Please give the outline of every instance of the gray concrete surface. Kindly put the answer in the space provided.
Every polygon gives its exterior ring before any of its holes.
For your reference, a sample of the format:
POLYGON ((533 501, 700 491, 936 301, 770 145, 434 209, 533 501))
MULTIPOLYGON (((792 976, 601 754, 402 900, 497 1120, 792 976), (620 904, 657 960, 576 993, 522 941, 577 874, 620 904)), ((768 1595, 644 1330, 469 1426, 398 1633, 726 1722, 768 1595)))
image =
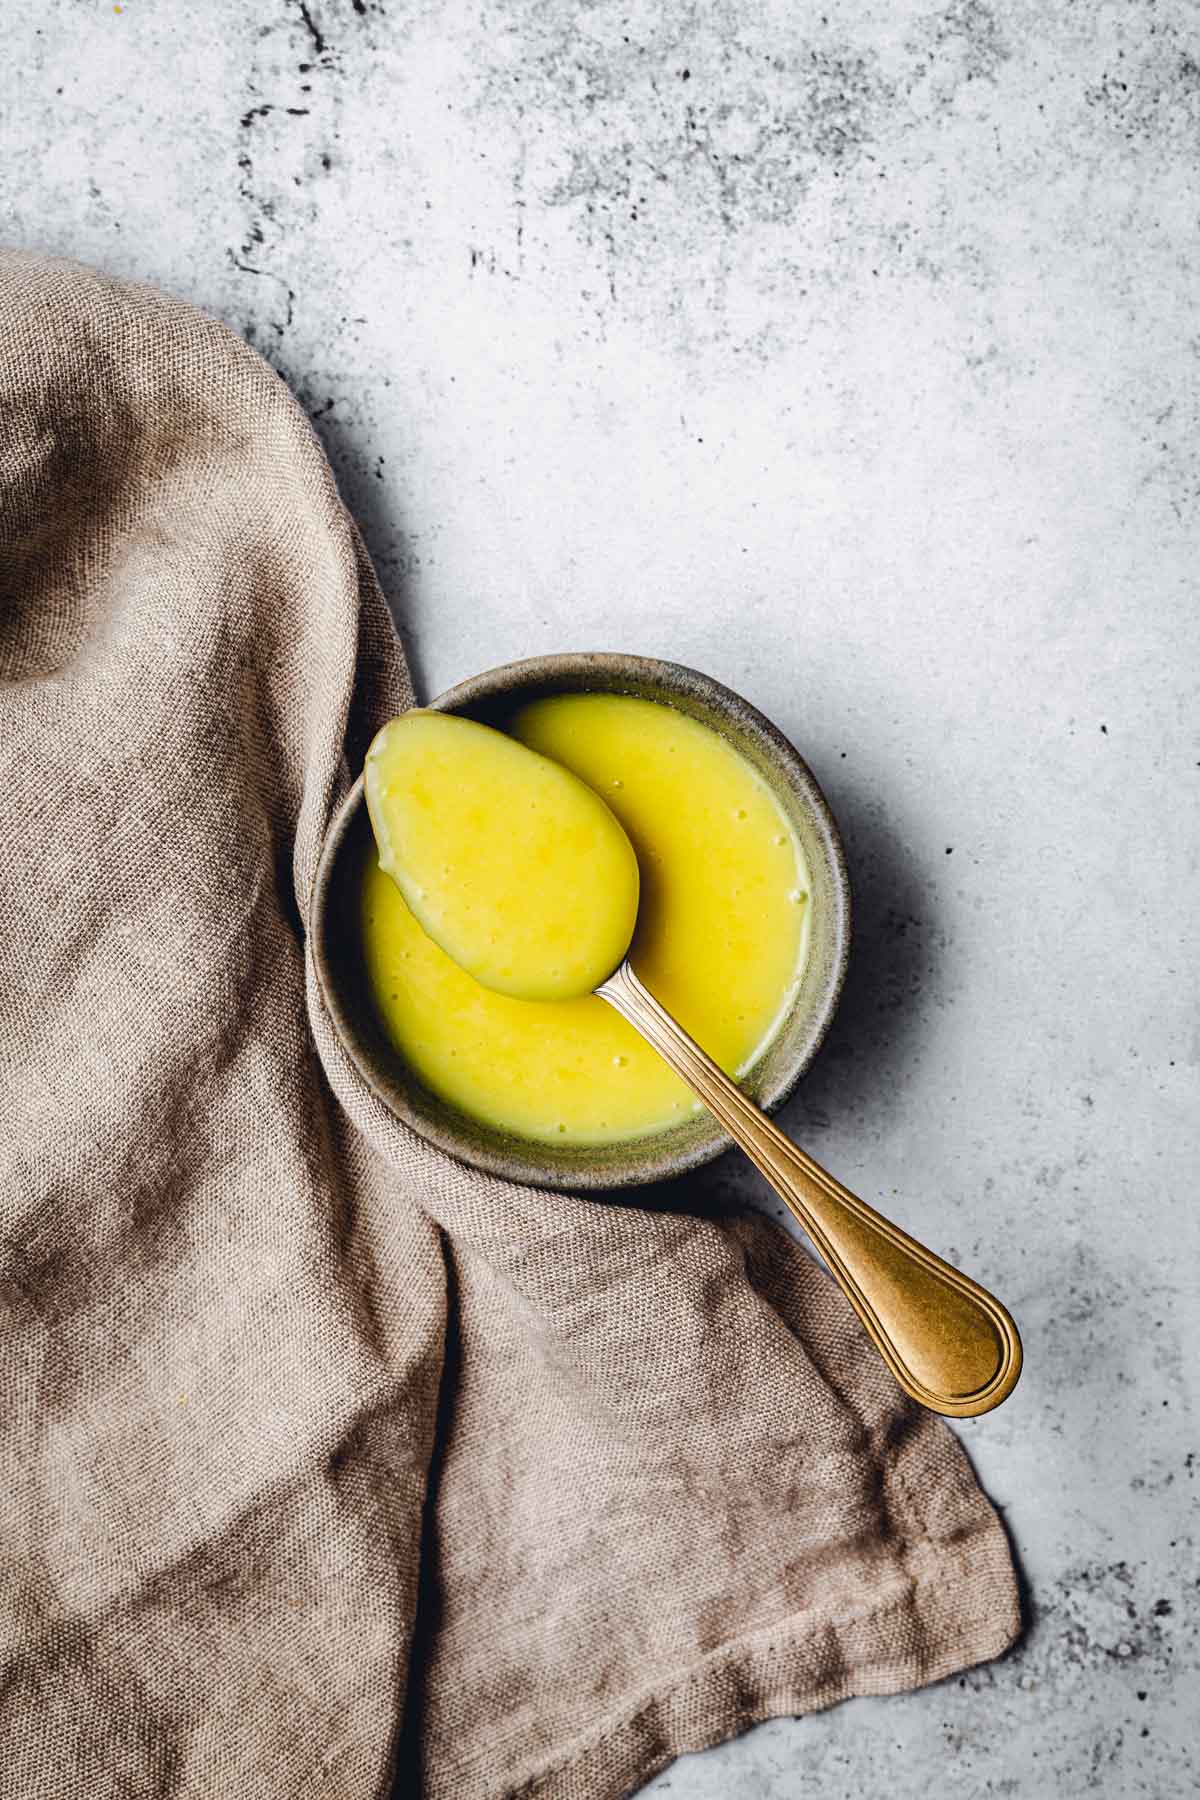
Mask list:
MULTIPOLYGON (((1010 1528, 1028 1583, 1028 1636, 1004 1662, 921 1694, 773 1724, 665 1772, 649 1791, 681 1800, 1004 1795, 1173 1796, 1195 1792, 1198 1636, 1196 1493, 1198 937, 1200 373, 1200 14, 1182 0, 894 3, 458 0, 43 1, 4 14, 2 235, 155 281, 226 316, 274 362, 311 410, 366 534, 426 692, 489 664, 545 649, 614 646, 698 664, 748 694, 805 749, 844 824, 859 898, 858 954, 842 1015, 788 1122, 832 1167, 1007 1296, 1025 1329, 1028 1373, 1011 1403, 963 1435, 1010 1528)), ((709 1189, 762 1198, 751 1176, 722 1165, 709 1189)))

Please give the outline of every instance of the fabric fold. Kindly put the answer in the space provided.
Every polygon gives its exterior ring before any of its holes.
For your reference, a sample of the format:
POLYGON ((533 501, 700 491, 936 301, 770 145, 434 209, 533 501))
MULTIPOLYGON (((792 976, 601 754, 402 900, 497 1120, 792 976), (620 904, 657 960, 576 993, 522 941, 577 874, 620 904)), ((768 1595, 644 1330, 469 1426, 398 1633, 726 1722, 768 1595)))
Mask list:
POLYGON ((669 1760, 769 1717, 932 1681, 1004 1650, 1020 1628, 1015 1582, 1003 1530, 950 1431, 903 1400, 825 1274, 767 1220, 691 1217, 684 1184, 667 1207, 539 1193, 465 1170, 392 1120, 348 1063, 324 1010, 303 935, 324 830, 376 727, 414 697, 381 592, 311 427, 281 381, 234 333, 182 303, 74 265, 14 252, 0 258, 0 1347, 7 1403, 0 1421, 0 1784, 23 1796, 431 1796, 617 1800, 669 1760))

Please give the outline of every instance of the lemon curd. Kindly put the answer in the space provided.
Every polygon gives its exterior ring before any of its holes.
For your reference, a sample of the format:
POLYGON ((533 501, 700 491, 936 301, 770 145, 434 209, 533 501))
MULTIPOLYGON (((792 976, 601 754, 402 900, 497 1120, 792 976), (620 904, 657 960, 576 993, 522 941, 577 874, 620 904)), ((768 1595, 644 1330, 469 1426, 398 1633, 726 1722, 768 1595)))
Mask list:
POLYGON ((630 841, 605 801, 567 768, 499 731, 462 717, 414 709, 380 730, 367 753, 364 787, 381 869, 396 883, 411 912, 430 938, 482 986, 523 1001, 554 1001, 587 995, 613 971, 628 949, 638 913, 639 869, 630 841))
MULTIPOLYGON (((641 979, 725 1070, 737 1076, 748 1071, 773 1037, 804 967, 808 936, 808 878, 798 841, 772 792, 747 762, 720 735, 665 704, 622 696, 588 694, 551 697, 522 708, 507 724, 510 736, 571 772, 605 801, 632 843, 640 870, 640 900, 630 958, 641 979)), ((500 1130, 535 1140, 600 1144, 668 1130, 701 1107, 687 1088, 621 1017, 595 996, 526 999, 481 985, 427 934, 375 853, 367 858, 360 895, 362 941, 369 985, 388 1037, 425 1085, 451 1105, 500 1130)), ((523 969, 541 917, 561 918, 561 899, 521 859, 522 834, 512 818, 489 838, 500 888, 521 896, 523 969)), ((628 873, 611 844, 592 865, 617 890, 595 895, 600 922, 595 954, 603 962, 628 899, 628 873)), ((468 773, 459 767, 456 780, 440 785, 430 820, 464 809, 444 826, 462 867, 483 876, 488 864, 472 862, 461 819, 474 804, 468 773)), ((487 767, 478 770, 477 791, 488 786, 487 767)), ((548 968, 562 967, 562 957, 551 953, 548 968)))

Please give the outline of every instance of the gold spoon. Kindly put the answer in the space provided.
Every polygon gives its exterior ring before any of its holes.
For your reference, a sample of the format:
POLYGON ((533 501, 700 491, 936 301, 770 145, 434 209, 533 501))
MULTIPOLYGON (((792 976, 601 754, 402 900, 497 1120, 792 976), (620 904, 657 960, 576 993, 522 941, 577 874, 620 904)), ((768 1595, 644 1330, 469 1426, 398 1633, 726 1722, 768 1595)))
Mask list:
POLYGON ((699 1097, 785 1201, 818 1249, 903 1389, 927 1407, 955 1417, 983 1413, 1001 1402, 1015 1385, 1021 1366, 1020 1338, 1009 1314, 992 1296, 856 1198, 789 1141, 692 1040, 641 983, 627 960, 640 902, 637 858, 622 826, 600 797, 567 770, 480 722, 414 710, 383 727, 368 752, 363 782, 382 867, 398 883, 413 914, 436 943, 480 983, 520 999, 556 1000, 593 991, 622 1014, 699 1097), (530 871, 535 869, 547 904, 540 910, 529 905, 530 871))
POLYGON ((992 1410, 1012 1392, 1021 1371, 1022 1351, 1017 1328, 1009 1313, 993 1296, 856 1197, 789 1140, 692 1039, 638 979, 627 957, 595 992, 627 1020, 693 1090, 788 1206, 845 1292, 873 1342, 904 1391, 927 1408, 949 1416, 973 1416, 992 1410))

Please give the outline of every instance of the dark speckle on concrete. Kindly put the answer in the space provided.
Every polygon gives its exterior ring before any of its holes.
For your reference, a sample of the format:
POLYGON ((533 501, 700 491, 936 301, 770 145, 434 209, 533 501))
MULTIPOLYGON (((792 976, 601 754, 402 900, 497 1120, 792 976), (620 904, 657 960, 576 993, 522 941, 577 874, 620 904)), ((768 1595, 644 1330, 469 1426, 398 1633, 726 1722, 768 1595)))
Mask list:
POLYGON ((323 55, 326 49, 326 41, 314 18, 313 14, 305 0, 294 0, 305 30, 310 38, 314 53, 318 56, 323 55))

